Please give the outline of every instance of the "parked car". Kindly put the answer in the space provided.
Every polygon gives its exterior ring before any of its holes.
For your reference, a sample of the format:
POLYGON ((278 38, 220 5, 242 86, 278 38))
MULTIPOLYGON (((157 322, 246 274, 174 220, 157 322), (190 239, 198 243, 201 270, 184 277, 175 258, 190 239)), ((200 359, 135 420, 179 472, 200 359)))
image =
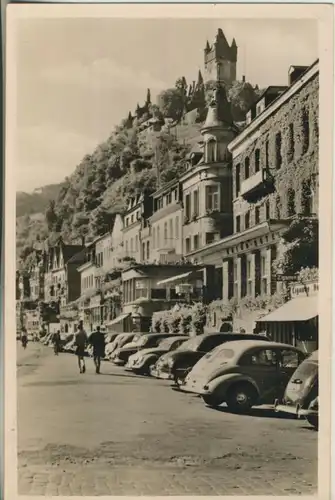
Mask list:
POLYGON ((287 384, 294 371, 306 357, 304 353, 291 345, 259 340, 241 340, 227 343, 215 349, 199 362, 187 376, 184 382, 180 387, 182 391, 195 393, 201 395, 205 403, 214 407, 218 406, 225 402, 231 411, 239 413, 245 413, 254 405, 273 403, 275 398, 280 398, 284 393, 287 384))
POLYGON ((128 361, 126 365, 126 369, 134 372, 147 375, 150 374, 150 367, 157 361, 160 356, 169 351, 177 349, 179 346, 189 339, 189 337, 185 335, 173 336, 175 335, 169 337, 161 339, 160 340, 157 347, 147 348, 141 350, 129 356, 128 361))
POLYGON ((182 383, 186 375, 203 356, 219 345, 229 341, 243 339, 259 339, 264 340, 265 337, 253 334, 233 333, 213 333, 209 334, 203 334, 192 338, 188 341, 184 343, 176 350, 163 355, 151 369, 151 375, 157 378, 169 379, 174 380, 177 384, 182 383))
POLYGON ((121 333, 116 337, 112 343, 107 345, 106 348, 106 353, 109 359, 111 359, 115 350, 124 345, 128 342, 131 342, 135 336, 135 333, 121 333))
POLYGON ((318 351, 315 351, 296 369, 287 385, 284 395, 281 401, 278 398, 275 402, 275 410, 278 412, 284 412, 296 415, 298 419, 302 415, 314 428, 318 429, 318 416, 319 410, 318 395, 318 351))
POLYGON ((114 353, 115 355, 112 360, 116 364, 120 366, 125 365, 131 355, 141 350, 150 348, 157 347, 160 341, 165 338, 173 336, 172 334, 166 333, 155 333, 151 334, 142 334, 142 336, 138 338, 134 338, 132 342, 119 349, 114 353))

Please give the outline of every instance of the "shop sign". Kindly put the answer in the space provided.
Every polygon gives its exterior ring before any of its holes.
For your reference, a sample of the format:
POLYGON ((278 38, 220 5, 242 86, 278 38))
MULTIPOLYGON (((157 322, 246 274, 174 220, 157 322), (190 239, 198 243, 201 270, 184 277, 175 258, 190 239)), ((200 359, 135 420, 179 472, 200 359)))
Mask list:
POLYGON ((296 275, 289 275, 279 274, 275 276, 275 280, 278 282, 295 282, 299 281, 299 277, 296 275))

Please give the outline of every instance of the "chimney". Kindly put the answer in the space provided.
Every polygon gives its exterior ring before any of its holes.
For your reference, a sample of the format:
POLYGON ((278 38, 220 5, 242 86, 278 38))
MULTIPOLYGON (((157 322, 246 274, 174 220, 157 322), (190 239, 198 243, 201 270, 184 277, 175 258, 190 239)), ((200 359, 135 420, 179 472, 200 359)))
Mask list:
POLYGON ((308 68, 307 66, 292 66, 289 68, 288 77, 289 75, 288 82, 289 86, 299 79, 308 68))
POLYGON ((245 75, 243 75, 242 78, 242 82, 245 83, 246 79, 245 75))

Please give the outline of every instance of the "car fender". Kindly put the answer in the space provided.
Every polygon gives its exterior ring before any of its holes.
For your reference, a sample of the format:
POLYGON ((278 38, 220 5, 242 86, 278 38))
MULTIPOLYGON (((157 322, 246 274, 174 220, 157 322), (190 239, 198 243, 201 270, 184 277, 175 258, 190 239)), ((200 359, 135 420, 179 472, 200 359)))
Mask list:
POLYGON ((237 373, 231 373, 229 374, 221 375, 212 380, 207 384, 206 384, 210 393, 214 393, 215 391, 220 390, 220 392, 226 392, 232 384, 239 382, 246 382, 252 384, 256 391, 259 396, 260 392, 256 382, 250 377, 237 373))
POLYGON ((158 360, 159 356, 152 353, 153 354, 147 354, 143 356, 141 361, 140 365, 135 366, 137 367, 141 367, 146 364, 147 364, 149 360, 153 365, 157 360, 158 360))

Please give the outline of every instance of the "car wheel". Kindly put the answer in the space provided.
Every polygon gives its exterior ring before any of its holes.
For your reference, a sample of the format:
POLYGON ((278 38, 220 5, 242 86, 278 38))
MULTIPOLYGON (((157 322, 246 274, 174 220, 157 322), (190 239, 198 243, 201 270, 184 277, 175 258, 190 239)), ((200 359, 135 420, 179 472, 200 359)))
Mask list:
POLYGON ((255 389, 249 384, 235 384, 228 392, 226 401, 229 410, 235 413, 247 413, 255 403, 257 398, 257 394, 255 389))
POLYGON ((220 406, 224 401, 224 399, 219 397, 218 395, 212 394, 210 395, 202 395, 202 398, 206 405, 207 405, 214 408, 220 406))
POLYGON ((318 416, 314 415, 308 415, 307 417, 306 415, 306 420, 307 420, 309 424, 317 430, 318 430, 318 416))

